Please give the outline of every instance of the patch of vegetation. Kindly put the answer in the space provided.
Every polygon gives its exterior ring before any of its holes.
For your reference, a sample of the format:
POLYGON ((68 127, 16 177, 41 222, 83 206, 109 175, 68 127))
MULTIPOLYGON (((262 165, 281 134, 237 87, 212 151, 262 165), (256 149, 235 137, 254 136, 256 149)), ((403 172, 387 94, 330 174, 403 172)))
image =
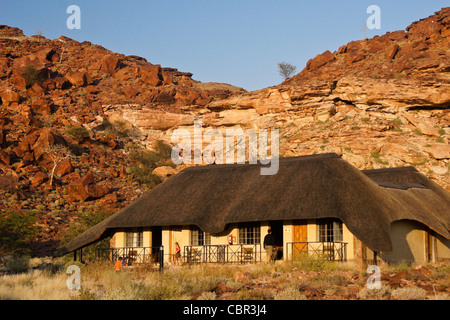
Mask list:
POLYGON ((155 186, 161 182, 160 178, 152 173, 154 169, 160 166, 167 166, 176 167, 171 160, 171 156, 172 148, 168 145, 161 141, 157 141, 154 148, 154 151, 141 150, 132 152, 130 156, 130 160, 131 164, 129 170, 140 183, 151 187, 155 186))
MULTIPOLYGON (((120 137, 124 138, 128 137, 129 131, 129 129, 125 121, 121 121, 117 120, 118 121, 114 121, 113 126, 115 130, 114 130, 120 137)), ((104 121, 103 123, 108 127, 108 123, 104 121)), ((107 120, 106 120, 106 121, 110 122, 107 120)), ((111 128, 110 125, 109 128, 111 128)))
POLYGON ((34 65, 28 65, 24 67, 24 68, 21 75, 25 79, 26 85, 27 89, 28 88, 39 82, 43 80, 43 76, 41 72, 39 70, 38 71, 34 65))
POLYGON ((398 118, 396 118, 392 120, 392 122, 399 126, 404 124, 402 120, 398 118))
POLYGON ((383 161, 380 157, 382 156, 377 152, 371 152, 371 157, 373 157, 375 161, 376 162, 383 165, 389 165, 389 162, 387 161, 383 161))
MULTIPOLYGON (((439 299, 444 300, 450 298, 444 290, 438 294, 427 292, 415 285, 416 280, 411 279, 405 287, 391 287, 389 280, 382 279, 381 289, 369 289, 366 285, 367 275, 356 264, 332 262, 305 257, 294 261, 281 261, 272 264, 228 265, 217 264, 189 266, 173 269, 169 266, 164 272, 155 272, 152 267, 137 265, 132 268, 125 268, 120 272, 114 271, 114 264, 108 261, 98 261, 87 264, 71 261, 67 261, 61 264, 63 258, 50 262, 56 272, 45 272, 41 268, 20 274, 7 275, 0 277, 0 299, 34 299, 121 300, 187 300, 195 297, 201 300, 228 299, 237 300, 272 300, 339 299, 343 298, 358 299, 382 300, 439 299), (67 290, 66 283, 67 279, 66 268, 73 263, 80 267, 82 276, 81 290, 67 290), (249 283, 238 280, 237 273, 249 273, 249 283), (227 292, 217 292, 219 282, 227 288, 227 292)), ((423 284, 446 288, 449 283, 449 264, 442 264, 426 266, 432 273, 426 276, 431 280, 423 284)), ((409 276, 415 265, 401 263, 397 265, 380 264, 382 275, 407 271, 409 276)), ((31 259, 28 266, 43 264, 31 259)), ((21 263, 26 266, 26 258, 21 263)))
POLYGON ((66 133, 67 134, 80 143, 84 141, 90 137, 89 132, 85 127, 81 126, 71 127, 73 126, 68 126, 65 131, 66 133))
POLYGON ((41 229, 34 223, 36 223, 38 211, 23 212, 21 211, 8 211, 0 216, 0 256, 13 254, 24 255, 29 254, 31 250, 30 246, 41 229))

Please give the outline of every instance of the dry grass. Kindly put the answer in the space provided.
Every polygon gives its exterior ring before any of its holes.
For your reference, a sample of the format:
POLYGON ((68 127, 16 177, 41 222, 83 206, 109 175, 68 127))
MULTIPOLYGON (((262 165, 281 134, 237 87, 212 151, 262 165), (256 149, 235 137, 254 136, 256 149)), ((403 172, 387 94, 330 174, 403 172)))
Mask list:
POLYGON ((67 278, 66 274, 61 273, 54 275, 49 274, 44 271, 38 270, 33 270, 33 271, 25 273, 4 276, 0 277, 0 300, 66 300, 74 297, 78 294, 68 289, 66 284, 67 278))
MULTIPOLYGON (((62 300, 78 299, 87 300, 185 300, 194 298, 202 300, 226 299, 243 300, 294 300, 317 299, 395 299, 399 300, 426 299, 440 300, 449 299, 448 290, 450 276, 448 264, 433 268, 433 272, 429 277, 433 284, 447 289, 440 292, 430 293, 412 283, 402 288, 392 288, 384 281, 381 289, 371 290, 365 286, 365 274, 353 264, 331 263, 316 261, 291 261, 272 264, 234 265, 205 265, 168 268, 162 273, 146 268, 125 269, 120 272, 113 271, 113 265, 109 262, 86 265, 79 265, 81 270, 81 290, 68 290, 67 285, 68 274, 64 272, 72 262, 60 262, 59 269, 30 270, 25 273, 0 275, 0 299, 17 299, 34 300, 39 299, 62 300), (219 282, 227 288, 227 292, 216 292, 219 282), (247 281, 238 278, 238 274, 246 276, 247 281)), ((412 266, 397 266, 391 268, 384 266, 382 272, 404 271, 412 270, 412 266)), ((32 259, 29 267, 39 267, 48 262, 48 260, 32 259)))

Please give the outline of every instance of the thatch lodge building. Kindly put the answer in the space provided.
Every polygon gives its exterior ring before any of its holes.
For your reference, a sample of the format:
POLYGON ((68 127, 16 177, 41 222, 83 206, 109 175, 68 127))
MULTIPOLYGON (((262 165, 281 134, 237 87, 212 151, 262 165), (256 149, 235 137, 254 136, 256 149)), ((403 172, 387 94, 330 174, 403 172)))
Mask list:
POLYGON ((264 237, 270 227, 278 249, 278 259, 293 259, 303 256, 316 256, 333 260, 365 262, 378 259, 390 262, 402 261, 431 262, 450 259, 450 193, 411 167, 391 168, 360 171, 335 153, 280 159, 278 173, 273 175, 260 175, 260 164, 226 164, 192 167, 185 169, 148 192, 131 204, 111 216, 68 243, 60 250, 59 254, 75 252, 102 239, 111 237, 108 255, 112 260, 122 256, 139 262, 156 261, 173 262, 175 258, 176 242, 181 246, 182 262, 245 262, 264 261, 267 257, 262 245, 264 237))

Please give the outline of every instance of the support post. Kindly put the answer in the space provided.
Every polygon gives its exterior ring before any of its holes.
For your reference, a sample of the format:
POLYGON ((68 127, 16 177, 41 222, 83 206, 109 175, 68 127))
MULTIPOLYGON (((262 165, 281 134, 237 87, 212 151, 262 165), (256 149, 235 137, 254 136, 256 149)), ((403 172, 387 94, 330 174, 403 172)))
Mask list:
POLYGON ((159 258, 160 262, 159 271, 162 272, 164 267, 164 246, 161 246, 160 251, 160 256, 159 258))

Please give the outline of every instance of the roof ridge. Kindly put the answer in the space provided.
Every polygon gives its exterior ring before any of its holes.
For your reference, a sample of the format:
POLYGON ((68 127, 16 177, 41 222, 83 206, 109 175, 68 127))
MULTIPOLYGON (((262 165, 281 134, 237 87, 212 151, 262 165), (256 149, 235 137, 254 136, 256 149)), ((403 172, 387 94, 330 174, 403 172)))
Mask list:
POLYGON ((367 175, 368 174, 386 173, 390 172, 409 171, 419 172, 415 167, 411 166, 408 166, 404 167, 397 167, 385 168, 371 169, 361 170, 361 172, 367 175))
MULTIPOLYGON (((265 161, 269 161, 269 163, 265 164, 260 163, 261 159, 258 159, 256 164, 252 164, 247 161, 244 163, 231 163, 215 164, 195 166, 185 168, 183 171, 203 170, 220 169, 228 168, 232 166, 236 168, 243 167, 247 168, 251 166, 257 168, 268 166, 270 164, 271 158, 265 159, 265 161)), ((301 161, 322 160, 337 158, 342 158, 338 154, 334 153, 319 153, 321 154, 307 155, 288 157, 278 157, 280 163, 287 162, 301 161)))

